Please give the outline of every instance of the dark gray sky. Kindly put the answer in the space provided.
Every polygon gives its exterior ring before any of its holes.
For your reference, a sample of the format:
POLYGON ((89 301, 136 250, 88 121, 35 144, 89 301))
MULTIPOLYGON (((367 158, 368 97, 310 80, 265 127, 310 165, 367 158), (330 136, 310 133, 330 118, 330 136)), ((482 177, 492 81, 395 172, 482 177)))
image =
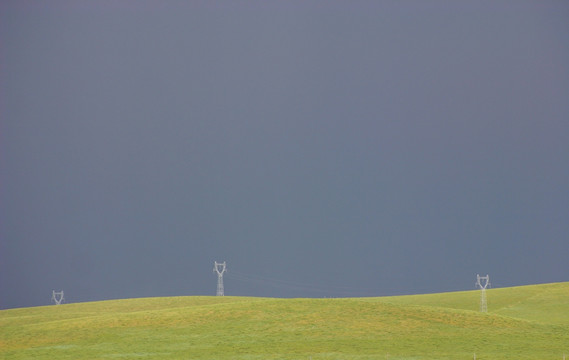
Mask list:
POLYGON ((0 308, 49 304, 51 290, 64 290, 68 302, 149 296, 215 295, 216 277, 212 272, 214 260, 228 262, 225 286, 226 295, 297 297, 390 295, 474 289, 476 273, 489 274, 494 287, 569 280, 569 3, 562 1, 293 1, 289 2, 1 1, 0 11, 0 308))

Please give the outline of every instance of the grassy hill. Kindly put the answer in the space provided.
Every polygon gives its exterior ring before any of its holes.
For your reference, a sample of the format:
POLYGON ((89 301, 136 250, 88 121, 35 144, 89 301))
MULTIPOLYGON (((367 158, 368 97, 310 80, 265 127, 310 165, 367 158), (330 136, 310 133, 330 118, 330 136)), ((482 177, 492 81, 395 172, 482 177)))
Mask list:
POLYGON ((569 356, 569 283, 549 284, 487 290, 489 313, 478 313, 479 291, 462 292, 394 297, 330 299, 286 299, 227 297, 182 297, 135 299, 4 310, 0 311, 0 358, 15 359, 332 359, 472 359, 475 352, 478 359, 562 359, 565 352, 569 356))

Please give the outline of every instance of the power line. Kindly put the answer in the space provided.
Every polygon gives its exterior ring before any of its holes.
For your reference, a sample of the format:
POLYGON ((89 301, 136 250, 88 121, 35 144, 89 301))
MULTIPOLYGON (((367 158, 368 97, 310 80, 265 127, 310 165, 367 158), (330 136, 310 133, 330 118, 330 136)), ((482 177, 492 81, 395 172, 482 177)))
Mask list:
POLYGON ((368 293, 372 292, 376 293, 378 289, 366 288, 368 289, 361 288, 340 286, 322 285, 323 284, 317 285, 295 281, 278 279, 242 273, 232 270, 232 272, 227 276, 237 281, 243 282, 260 284, 274 287, 314 292, 326 294, 332 294, 357 297, 364 295, 361 293, 368 293))

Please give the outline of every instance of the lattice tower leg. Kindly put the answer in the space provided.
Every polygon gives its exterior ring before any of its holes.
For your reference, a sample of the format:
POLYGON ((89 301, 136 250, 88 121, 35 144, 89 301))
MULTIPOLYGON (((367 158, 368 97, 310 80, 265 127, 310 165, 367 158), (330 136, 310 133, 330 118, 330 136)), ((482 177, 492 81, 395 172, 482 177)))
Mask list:
POLYGON ((217 291, 216 295, 219 296, 224 296, 224 292, 223 277, 222 275, 218 275, 217 291))
POLYGON ((481 312, 487 312, 487 304, 486 289, 482 288, 481 290, 480 309, 481 312))

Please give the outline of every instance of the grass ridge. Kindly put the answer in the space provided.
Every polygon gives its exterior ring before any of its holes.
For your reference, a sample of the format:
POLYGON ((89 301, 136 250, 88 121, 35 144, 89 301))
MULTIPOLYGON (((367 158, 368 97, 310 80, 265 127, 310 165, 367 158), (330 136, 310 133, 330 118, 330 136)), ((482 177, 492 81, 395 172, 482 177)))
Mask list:
POLYGON ((205 359, 236 360, 269 359, 386 359, 472 359, 475 352, 478 359, 560 359, 563 353, 569 354, 569 282, 487 290, 489 313, 478 312, 479 290, 393 297, 360 298, 294 299, 243 297, 176 297, 125 299, 6 310, 0 310, 0 359, 97 359, 112 358, 135 359, 205 359))

